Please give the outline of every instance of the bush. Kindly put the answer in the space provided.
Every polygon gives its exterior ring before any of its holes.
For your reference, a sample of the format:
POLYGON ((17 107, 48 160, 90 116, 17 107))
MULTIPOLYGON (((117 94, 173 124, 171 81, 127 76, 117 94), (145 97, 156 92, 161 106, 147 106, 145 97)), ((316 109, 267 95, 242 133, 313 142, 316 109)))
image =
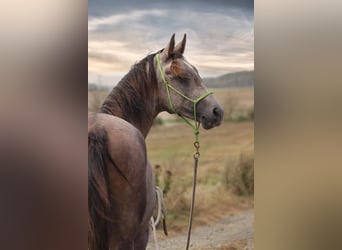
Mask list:
POLYGON ((239 122, 245 121, 249 121, 252 119, 247 115, 243 114, 239 114, 237 115, 232 117, 232 121, 239 122))
POLYGON ((231 120, 235 122, 249 121, 253 121, 254 119, 254 107, 251 108, 247 110, 243 110, 239 112, 235 112, 235 113, 231 115, 231 120))
POLYGON ((109 93, 105 92, 91 91, 93 92, 88 92, 88 112, 99 112, 102 105, 104 101, 108 94, 109 93))
POLYGON ((240 154, 239 159, 235 160, 229 160, 225 167, 224 176, 224 180, 223 178, 224 183, 228 189, 232 190, 232 192, 240 196, 254 196, 254 156, 249 156, 245 154, 240 154))
POLYGON ((153 124, 153 126, 158 125, 163 125, 164 124, 164 120, 160 117, 158 116, 154 119, 153 124))
POLYGON ((172 182, 172 172, 169 170, 164 171, 161 166, 157 164, 154 168, 155 179, 155 183, 157 187, 158 185, 162 190, 164 195, 165 195, 170 191, 172 182))
POLYGON ((250 109, 248 113, 248 114, 252 121, 253 119, 254 121, 254 107, 250 109))

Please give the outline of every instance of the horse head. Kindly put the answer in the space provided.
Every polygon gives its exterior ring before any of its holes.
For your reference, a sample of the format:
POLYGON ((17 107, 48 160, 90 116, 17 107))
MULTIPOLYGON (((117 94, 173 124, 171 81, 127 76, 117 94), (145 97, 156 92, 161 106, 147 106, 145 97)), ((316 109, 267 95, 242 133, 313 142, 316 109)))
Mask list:
POLYGON ((223 110, 212 94, 205 86, 202 79, 199 74, 198 70, 183 56, 186 43, 186 34, 184 34, 182 41, 175 45, 175 34, 173 34, 168 44, 160 53, 156 55, 155 66, 157 74, 158 84, 163 87, 157 88, 160 90, 159 97, 159 101, 160 109, 168 111, 170 113, 176 113, 181 116, 189 118, 201 123, 204 129, 209 129, 214 127, 220 125, 223 117, 223 110))

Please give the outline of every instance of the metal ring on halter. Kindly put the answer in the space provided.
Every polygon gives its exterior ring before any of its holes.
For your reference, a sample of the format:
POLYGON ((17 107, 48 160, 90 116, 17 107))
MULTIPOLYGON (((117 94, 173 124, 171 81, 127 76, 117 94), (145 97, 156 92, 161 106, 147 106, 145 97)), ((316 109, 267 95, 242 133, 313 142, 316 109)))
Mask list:
POLYGON ((200 157, 200 153, 199 152, 195 152, 193 155, 194 159, 198 159, 200 157))

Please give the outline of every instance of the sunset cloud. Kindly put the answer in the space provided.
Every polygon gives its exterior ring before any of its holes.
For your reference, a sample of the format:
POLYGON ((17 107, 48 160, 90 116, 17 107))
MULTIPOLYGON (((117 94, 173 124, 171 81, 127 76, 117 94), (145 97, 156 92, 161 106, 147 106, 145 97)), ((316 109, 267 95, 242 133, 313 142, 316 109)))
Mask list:
MULTIPOLYGON (((107 80, 109 75, 116 76, 108 84, 114 85, 122 76, 128 72, 132 64, 143 58, 148 54, 157 51, 165 46, 173 33, 176 33, 176 40, 179 41, 186 32, 188 37, 185 55, 190 62, 196 66, 202 76, 213 76, 231 72, 254 69, 254 21, 253 8, 244 8, 220 3, 214 4, 199 1, 200 5, 188 5, 195 2, 191 1, 183 8, 177 7, 177 0, 174 5, 169 2, 158 2, 159 4, 150 8, 146 5, 133 5, 126 9, 123 1, 120 7, 114 4, 108 5, 102 9, 97 6, 97 10, 92 12, 95 3, 89 4, 88 35, 88 64, 89 80, 97 81, 99 75, 106 76, 107 80), (113 7, 111 11, 109 6, 113 7)), ((152 1, 145 1, 146 4, 152 1)))

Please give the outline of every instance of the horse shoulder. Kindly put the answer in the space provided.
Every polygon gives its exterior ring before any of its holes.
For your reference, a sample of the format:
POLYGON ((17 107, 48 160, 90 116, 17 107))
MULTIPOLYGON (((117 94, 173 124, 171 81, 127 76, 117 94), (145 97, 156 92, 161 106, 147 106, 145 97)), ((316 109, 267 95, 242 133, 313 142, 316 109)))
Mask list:
POLYGON ((141 132, 135 127, 121 118, 104 114, 96 114, 95 117, 91 118, 91 124, 88 126, 95 131, 101 129, 106 131, 108 152, 113 163, 126 175, 127 179, 134 181, 137 177, 146 174, 147 161, 147 157, 145 140, 141 132))
POLYGON ((120 118, 116 117, 112 117, 110 124, 107 128, 109 138, 112 143, 111 146, 115 147, 119 151, 122 153, 127 152, 131 154, 135 153, 138 154, 146 154, 146 148, 145 139, 140 131, 135 127, 131 124, 120 118))
POLYGON ((114 146, 118 146, 123 150, 128 150, 132 149, 140 151, 146 152, 146 147, 145 140, 141 132, 135 127, 131 124, 124 120, 118 117, 110 115, 99 113, 91 113, 88 117, 88 133, 92 131, 92 132, 100 130, 104 130, 108 137, 109 142, 114 146))

